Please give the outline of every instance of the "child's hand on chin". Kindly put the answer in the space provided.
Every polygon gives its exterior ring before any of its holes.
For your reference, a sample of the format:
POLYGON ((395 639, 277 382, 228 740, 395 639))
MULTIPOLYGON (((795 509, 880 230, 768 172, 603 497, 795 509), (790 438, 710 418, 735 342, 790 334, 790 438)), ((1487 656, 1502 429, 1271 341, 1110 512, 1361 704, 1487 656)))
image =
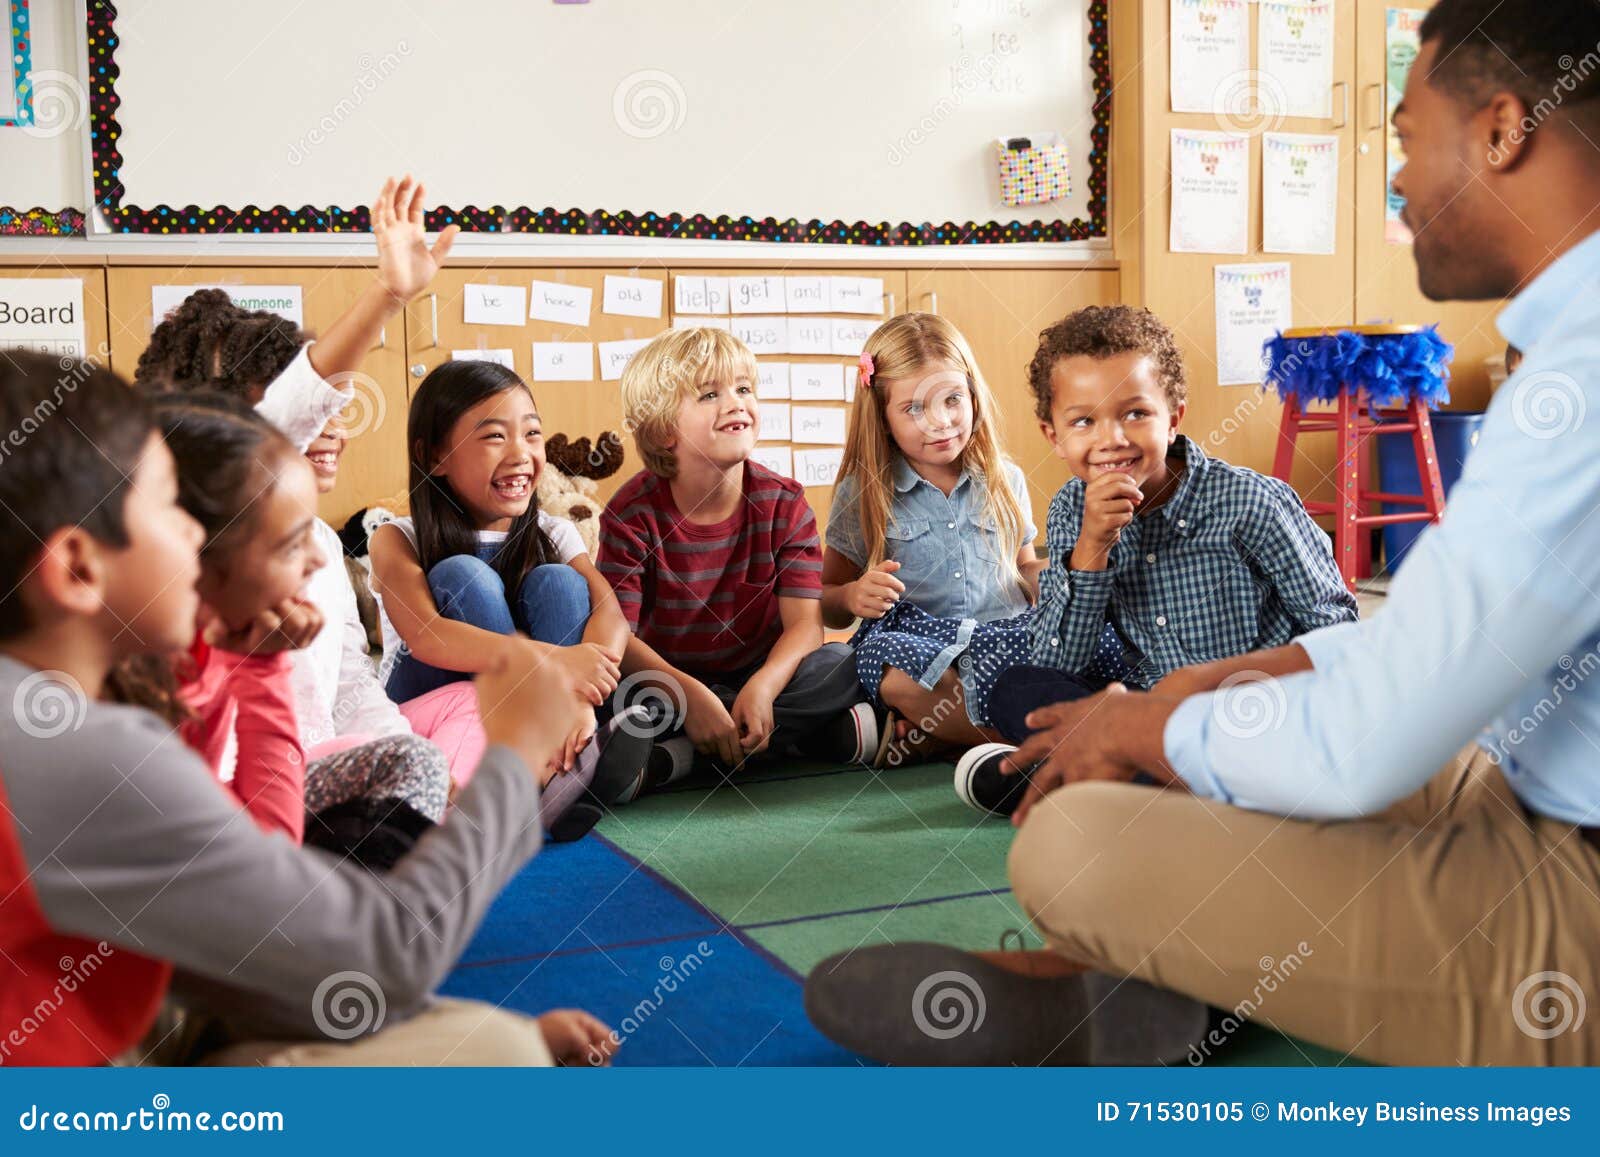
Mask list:
POLYGON ((324 617, 313 603, 297 595, 261 612, 240 627, 232 628, 212 612, 202 611, 202 637, 212 648, 245 655, 267 655, 302 649, 311 644, 323 627, 324 617))
POLYGON ((595 1017, 581 1010, 564 1009, 548 1012, 535 1018, 554 1060, 562 1066, 609 1066, 613 1055, 620 1046, 609 1027, 595 1017))

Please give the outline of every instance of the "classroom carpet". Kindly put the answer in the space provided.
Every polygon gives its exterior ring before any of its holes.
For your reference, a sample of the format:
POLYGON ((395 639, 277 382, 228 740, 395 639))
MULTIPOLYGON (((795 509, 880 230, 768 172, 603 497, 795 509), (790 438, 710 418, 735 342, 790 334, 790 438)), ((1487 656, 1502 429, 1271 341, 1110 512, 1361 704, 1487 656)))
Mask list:
MULTIPOLYGON (((442 991, 535 1014, 552 1008, 583 1007, 607 1022, 622 1039, 618 1065, 855 1065, 869 1062, 832 1044, 809 1025, 800 989, 805 972, 832 953, 874 943, 926 939, 973 949, 997 948, 1003 935, 1026 924, 1008 891, 1004 865, 1012 828, 970 811, 954 797, 951 764, 931 764, 878 773, 785 760, 745 772, 730 784, 696 783, 646 797, 611 816, 584 841, 544 849, 504 890, 442 991)), ((1213 1053, 1207 1064, 1318 1066, 1358 1062, 1258 1026, 1248 1024, 1213 1053)))

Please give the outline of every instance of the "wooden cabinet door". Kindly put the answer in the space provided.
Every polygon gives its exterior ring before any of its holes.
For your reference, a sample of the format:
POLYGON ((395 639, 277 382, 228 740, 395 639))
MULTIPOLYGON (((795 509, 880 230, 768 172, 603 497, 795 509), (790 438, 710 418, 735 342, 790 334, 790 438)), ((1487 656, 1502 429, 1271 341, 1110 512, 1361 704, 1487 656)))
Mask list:
MULTIPOLYGON (((473 267, 456 264, 441 271, 429 293, 414 301, 407 311, 408 382, 412 393, 428 371, 451 359, 455 351, 510 349, 515 369, 531 388, 547 439, 560 432, 573 441, 585 436, 594 441, 607 430, 623 434, 619 382, 602 380, 597 348, 592 381, 535 381, 533 373, 533 342, 601 342, 648 339, 667 327, 668 287, 663 283, 662 318, 644 318, 607 314, 602 311, 605 269, 573 269, 509 266, 473 267), (466 324, 464 295, 466 285, 520 286, 526 291, 533 281, 561 283, 592 290, 589 325, 569 325, 524 318, 522 326, 466 324)), ((629 437, 623 436, 627 457, 620 471, 598 483, 601 504, 642 465, 629 437)), ((610 274, 666 281, 664 272, 611 269, 610 274)))
POLYGON ((1505 344, 1493 322, 1505 302, 1431 302, 1420 293, 1410 242, 1396 239, 1386 213, 1390 175, 1388 161, 1388 85, 1390 76, 1400 77, 1405 70, 1403 61, 1397 61, 1391 73, 1388 59, 1387 26, 1390 9, 1422 14, 1432 6, 1432 0, 1359 0, 1358 27, 1357 143, 1355 160, 1357 220, 1356 319, 1363 322, 1438 323, 1441 334, 1455 346, 1449 409, 1480 410, 1486 407, 1492 392, 1484 358, 1504 352, 1505 344))
POLYGON ((1119 274, 1115 269, 981 270, 912 270, 908 279, 908 304, 911 310, 941 313, 964 334, 996 399, 1005 449, 1026 475, 1034 521, 1042 539, 1049 502, 1071 474, 1038 428, 1038 420, 1026 373, 1042 331, 1071 312, 1088 305, 1116 303, 1119 299, 1119 274))
MULTIPOLYGON (((761 278, 802 277, 826 278, 831 275, 882 279, 884 289, 883 314, 877 317, 861 314, 811 312, 788 314, 791 320, 804 319, 828 320, 845 319, 867 323, 874 328, 888 316, 904 310, 907 294, 907 276, 904 270, 880 268, 852 268, 843 269, 699 269, 674 271, 669 291, 669 305, 675 304, 678 278, 685 277, 761 278)), ((758 352, 758 361, 794 365, 840 364, 844 367, 847 390, 852 391, 857 356, 774 353, 770 355, 758 352)), ((806 487, 806 495, 821 529, 825 530, 833 493, 833 487, 806 487)), ((792 425, 796 411, 811 408, 836 408, 847 406, 843 401, 817 402, 773 399, 760 404, 768 406, 785 405, 790 407, 792 425)), ((761 311, 761 315, 785 315, 785 310, 780 302, 777 308, 761 311)), ((728 313, 725 309, 718 317, 723 320, 748 315, 728 313)), ((825 447, 791 444, 794 449, 821 449, 825 447)), ((697 316, 692 310, 683 310, 682 315, 697 316)))
MULTIPOLYGON (((356 433, 346 447, 336 488, 320 500, 320 515, 337 529, 356 510, 372 505, 403 506, 407 480, 404 441, 407 403, 403 320, 397 315, 385 328, 380 345, 369 353, 352 388, 356 395, 344 416, 356 433)), ((159 285, 299 285, 303 291, 303 325, 313 336, 332 324, 371 283, 374 270, 364 267, 204 267, 174 266, 113 266, 107 271, 114 368, 131 381, 139 357, 147 346, 153 326, 151 289, 159 285)))
MULTIPOLYGON (((106 271, 103 267, 90 265, 76 266, 29 260, 27 264, 9 264, 0 259, 0 279, 56 280, 73 279, 83 282, 82 300, 84 333, 83 358, 108 366, 110 355, 108 310, 106 288, 106 271)), ((21 257, 6 259, 20 261, 21 257)))

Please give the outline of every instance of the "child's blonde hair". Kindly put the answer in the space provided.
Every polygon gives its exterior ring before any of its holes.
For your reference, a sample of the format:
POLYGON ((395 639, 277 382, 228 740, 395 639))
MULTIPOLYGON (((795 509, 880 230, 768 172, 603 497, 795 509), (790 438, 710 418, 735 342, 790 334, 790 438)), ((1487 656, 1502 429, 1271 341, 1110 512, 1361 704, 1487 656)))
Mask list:
POLYGON ((679 405, 709 383, 747 377, 753 386, 759 374, 755 356, 744 343, 727 331, 706 327, 669 330, 657 336, 630 360, 620 380, 625 428, 631 432, 647 470, 670 481, 677 473, 677 457, 668 445, 676 439, 679 405))
POLYGON ((989 388, 964 337, 949 321, 935 314, 911 313, 893 317, 875 330, 865 344, 864 353, 872 359, 871 387, 857 389, 839 476, 852 475, 857 482, 860 524, 869 569, 885 558, 885 533, 892 515, 895 446, 886 413, 889 382, 915 376, 936 363, 950 364, 965 373, 973 404, 973 429, 961 458, 963 466, 983 480, 985 512, 999 528, 1004 565, 1011 579, 1022 582, 1016 563, 1027 519, 1004 471, 1005 458, 1001 435, 996 426, 998 411, 989 388))

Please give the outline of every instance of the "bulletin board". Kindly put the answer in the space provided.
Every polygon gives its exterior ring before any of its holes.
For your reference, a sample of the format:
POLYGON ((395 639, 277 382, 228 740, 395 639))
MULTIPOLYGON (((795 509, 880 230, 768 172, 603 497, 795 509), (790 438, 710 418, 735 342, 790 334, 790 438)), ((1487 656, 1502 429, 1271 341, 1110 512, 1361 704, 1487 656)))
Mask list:
POLYGON ((136 233, 335 233, 367 230, 370 187, 383 172, 412 170, 428 180, 431 228, 454 224, 478 232, 913 246, 1083 241, 1107 236, 1107 156, 1111 93, 1106 0, 779 0, 732 6, 720 0, 412 0, 348 0, 295 13, 267 0, 88 0, 94 193, 113 231, 136 233), (998 140, 1058 134, 1067 158, 1067 193, 1049 202, 1008 208, 1000 193, 998 140))

